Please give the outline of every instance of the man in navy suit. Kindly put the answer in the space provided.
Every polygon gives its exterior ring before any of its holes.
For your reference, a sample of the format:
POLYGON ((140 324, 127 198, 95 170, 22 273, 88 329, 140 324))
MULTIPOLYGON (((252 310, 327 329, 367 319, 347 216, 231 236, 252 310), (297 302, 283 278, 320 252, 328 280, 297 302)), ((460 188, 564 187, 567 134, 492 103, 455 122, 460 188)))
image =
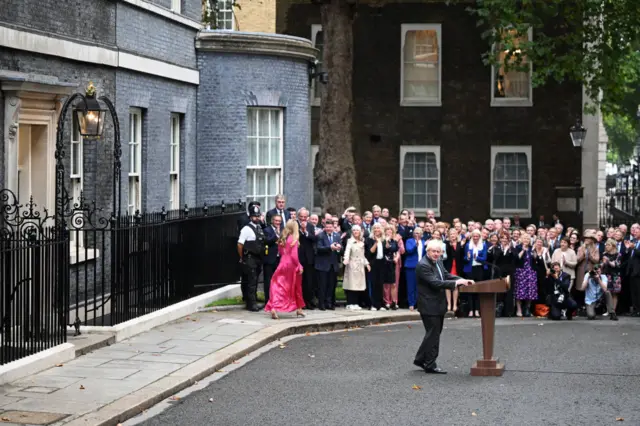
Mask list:
POLYGON ((318 308, 324 311, 325 309, 334 310, 333 301, 333 297, 337 283, 337 275, 340 268, 339 261, 339 254, 342 247, 340 243, 340 235, 334 232, 334 225, 330 222, 326 222, 324 231, 317 235, 317 248, 314 262, 318 277, 319 284, 318 289, 318 308))
POLYGON ((278 194, 275 199, 276 207, 268 211, 266 215, 266 224, 270 226, 272 217, 278 214, 282 219, 280 226, 280 230, 282 231, 286 222, 291 218, 290 213, 286 210, 285 206, 286 202, 284 195, 278 194))
POLYGON ((281 231, 282 219, 278 214, 271 217, 271 224, 264 228, 266 251, 265 255, 263 258, 263 270, 264 286, 265 304, 269 301, 269 296, 271 279, 279 263, 279 256, 277 240, 279 239, 281 231))

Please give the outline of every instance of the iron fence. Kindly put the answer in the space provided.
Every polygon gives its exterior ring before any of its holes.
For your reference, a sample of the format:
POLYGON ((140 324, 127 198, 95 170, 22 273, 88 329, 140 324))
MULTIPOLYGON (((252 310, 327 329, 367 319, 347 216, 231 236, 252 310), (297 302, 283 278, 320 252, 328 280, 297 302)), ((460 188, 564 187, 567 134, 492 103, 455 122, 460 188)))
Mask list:
POLYGON ((65 342, 66 338, 68 295, 68 281, 67 277, 69 248, 67 235, 53 226, 55 222, 45 209, 38 209, 32 197, 27 205, 19 205, 16 197, 10 190, 0 190, 0 279, 2 283, 0 290, 0 364, 4 364, 50 348, 65 342))
POLYGON ((72 239, 81 262, 71 266, 72 317, 77 330, 80 325, 111 326, 136 318, 230 283, 239 281, 238 261, 236 248, 237 234, 237 221, 244 212, 244 203, 230 205, 204 206, 199 208, 168 211, 111 217, 105 227, 82 227, 69 231, 78 235, 72 239))
POLYGON ((626 224, 629 228, 633 223, 638 221, 640 217, 640 197, 627 195, 614 194, 607 197, 598 199, 598 215, 600 228, 616 227, 622 224, 626 224))

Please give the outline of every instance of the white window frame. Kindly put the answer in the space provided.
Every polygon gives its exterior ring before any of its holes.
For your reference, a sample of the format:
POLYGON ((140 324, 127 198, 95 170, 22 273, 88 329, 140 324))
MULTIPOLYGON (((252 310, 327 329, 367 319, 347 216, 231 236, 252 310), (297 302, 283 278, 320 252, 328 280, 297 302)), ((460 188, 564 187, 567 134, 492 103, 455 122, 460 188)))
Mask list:
POLYGON ((171 11, 175 13, 180 14, 181 12, 181 4, 182 0, 171 0, 171 11))
POLYGON ((401 58, 400 83, 400 105, 412 107, 440 107, 442 104, 442 66, 443 68, 442 54, 443 50, 442 45, 442 28, 441 24, 401 24, 401 39, 400 54, 401 58), (418 31, 420 30, 435 30, 437 34, 438 46, 438 95, 437 100, 417 99, 405 99, 404 94, 405 77, 404 76, 404 65, 405 61, 404 54, 404 48, 407 32, 412 31, 418 31))
MULTIPOLYGON (((316 86, 318 83, 317 79, 313 78, 311 85, 311 89, 310 98, 312 106, 320 106, 321 102, 321 98, 315 96, 316 92, 316 86)), ((318 24, 313 24, 311 27, 311 38, 312 44, 315 49, 316 46, 316 40, 318 32, 322 32, 322 25, 318 24)), ((319 63, 317 64, 320 65, 323 63, 323 58, 318 58, 319 63)), ((324 38, 323 41, 324 44, 324 38)))
MULTIPOLYGON (((71 121, 70 142, 70 179, 72 199, 71 204, 71 209, 75 211, 75 205, 79 204, 84 182, 83 175, 84 170, 83 145, 83 138, 79 131, 74 124, 79 125, 76 120, 74 111, 74 116, 71 121), (74 173, 74 164, 75 160, 74 145, 78 145, 78 151, 80 154, 79 170, 74 173)), ((80 248, 84 247, 84 241, 83 234, 79 229, 84 217, 83 212, 78 212, 77 214, 73 213, 71 221, 75 220, 76 226, 73 227, 69 233, 70 237, 70 249, 75 255, 76 247, 80 248), (76 242, 76 237, 79 240, 76 242)))
POLYGON ((224 30, 236 30, 236 20, 234 8, 232 0, 218 0, 218 4, 220 8, 218 10, 218 16, 216 17, 217 29, 224 30), (224 12, 231 12, 231 28, 225 28, 221 27, 220 22, 228 22, 225 20, 220 21, 220 13, 224 12), (228 4, 228 8, 223 8, 227 6, 228 4))
POLYGON ((319 145, 311 145, 311 150, 310 165, 311 175, 310 179, 311 187, 311 199, 309 205, 312 205, 311 209, 313 213, 320 214, 322 211, 322 206, 316 206, 314 203, 315 195, 314 167, 315 168, 316 157, 319 151, 319 145))
MULTIPOLYGON (((257 166, 249 165, 249 154, 247 151, 246 166, 246 170, 279 170, 278 188, 274 195, 281 194, 283 193, 284 159, 284 149, 285 145, 284 138, 284 131, 283 127, 284 123, 284 108, 264 107, 249 107, 247 110, 247 127, 248 123, 249 111, 254 110, 260 110, 277 111, 279 114, 279 129, 280 129, 278 137, 280 141, 279 158, 279 166, 263 166, 261 165, 257 166)), ((251 201, 256 194, 249 194, 248 192, 249 182, 247 182, 245 188, 246 200, 251 201)), ((253 136, 248 135, 248 126, 247 129, 247 143, 253 136)), ((259 123, 256 123, 256 129, 259 129, 259 123)), ((252 187, 256 188, 255 181, 252 187)), ((259 160, 259 151, 257 157, 259 160)))
MULTIPOLYGON (((532 76, 533 64, 527 57, 527 62, 530 66, 529 73, 529 93, 528 98, 495 98, 495 83, 496 65, 491 65, 491 81, 490 92, 491 100, 490 107, 533 107, 533 95, 532 76)), ((531 43, 533 39, 533 28, 529 28, 528 33, 528 39, 531 43)), ((495 43, 491 50, 495 52, 495 43)))
POLYGON ((403 170, 406 153, 433 153, 436 158, 438 173, 438 188, 437 207, 427 207, 423 209, 413 209, 416 215, 426 215, 426 210, 433 210, 436 216, 440 216, 440 211, 442 195, 441 190, 441 177, 442 173, 441 166, 441 151, 440 146, 434 145, 419 145, 415 146, 407 145, 402 145, 400 149, 399 188, 399 201, 400 211, 406 208, 403 204, 403 170))
POLYGON ((490 173, 490 215, 494 217, 500 217, 518 215, 522 217, 531 217, 532 187, 532 146, 491 146, 490 173), (494 208, 494 172, 496 156, 501 153, 509 154, 518 153, 524 153, 527 158, 527 165, 529 173, 528 180, 529 184, 528 193, 528 209, 498 209, 494 208))
POLYGON ((175 114, 171 114, 170 129, 170 149, 169 192, 170 196, 169 201, 169 209, 172 210, 180 209, 180 147, 181 133, 180 129, 181 123, 181 115, 173 113, 175 114), (176 166, 174 170, 173 166, 174 162, 176 166))
POLYGON ((129 179, 128 207, 128 211, 131 215, 135 214, 136 210, 141 210, 142 206, 141 202, 142 182, 142 127, 143 123, 142 118, 142 110, 138 108, 130 108, 129 115, 129 140, 128 144, 129 148, 129 171, 128 175, 129 179), (132 151, 134 148, 137 152, 137 160, 135 169, 138 172, 132 172, 133 168, 133 160, 132 151), (134 136, 131 126, 132 120, 138 120, 138 124, 136 133, 134 136), (132 185, 137 187, 135 199, 132 200, 131 191, 132 185))

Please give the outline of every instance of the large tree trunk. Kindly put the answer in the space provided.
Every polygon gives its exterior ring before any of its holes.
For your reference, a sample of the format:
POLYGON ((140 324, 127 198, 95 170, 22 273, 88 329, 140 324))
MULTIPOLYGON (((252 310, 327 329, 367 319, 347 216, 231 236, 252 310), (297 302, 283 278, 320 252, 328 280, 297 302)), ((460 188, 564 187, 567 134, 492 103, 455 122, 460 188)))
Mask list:
POLYGON ((324 40, 324 51, 323 62, 328 75, 328 83, 322 92, 319 129, 319 155, 315 173, 316 183, 322 195, 323 208, 336 214, 340 214, 349 206, 360 207, 355 168, 352 141, 352 104, 353 28, 352 29, 353 7, 347 0, 326 0, 321 7, 321 18, 324 40))

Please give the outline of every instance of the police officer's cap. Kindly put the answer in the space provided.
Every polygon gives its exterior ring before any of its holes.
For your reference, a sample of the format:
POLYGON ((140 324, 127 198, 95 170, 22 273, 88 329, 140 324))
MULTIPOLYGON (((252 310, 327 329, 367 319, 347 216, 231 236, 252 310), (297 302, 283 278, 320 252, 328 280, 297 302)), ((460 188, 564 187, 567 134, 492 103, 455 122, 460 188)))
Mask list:
POLYGON ((260 207, 261 205, 261 203, 257 201, 252 201, 248 203, 247 207, 247 211, 250 215, 252 211, 254 206, 256 206, 260 207))
POLYGON ((259 205, 252 205, 249 212, 251 217, 260 217, 261 215, 261 213, 259 205))

